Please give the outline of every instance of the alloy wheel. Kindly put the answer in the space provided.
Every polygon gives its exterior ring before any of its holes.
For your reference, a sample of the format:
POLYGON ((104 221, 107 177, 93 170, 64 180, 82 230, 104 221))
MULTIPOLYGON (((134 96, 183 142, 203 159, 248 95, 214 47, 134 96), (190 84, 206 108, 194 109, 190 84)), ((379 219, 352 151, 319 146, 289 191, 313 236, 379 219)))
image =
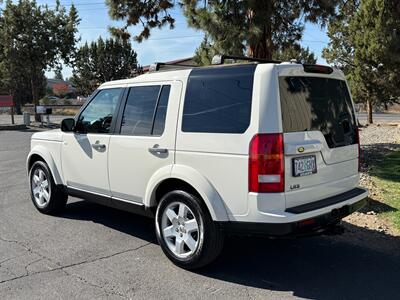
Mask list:
POLYGON ((37 205, 41 208, 45 207, 48 203, 50 201, 51 191, 48 178, 47 177, 44 171, 40 168, 36 168, 32 176, 31 181, 31 188, 34 199, 37 205))
POLYGON ((180 258, 185 258, 193 254, 198 247, 201 235, 199 224, 195 216, 189 207, 185 204, 181 202, 173 202, 167 206, 163 212, 161 223, 162 236, 166 244, 173 254, 180 258))

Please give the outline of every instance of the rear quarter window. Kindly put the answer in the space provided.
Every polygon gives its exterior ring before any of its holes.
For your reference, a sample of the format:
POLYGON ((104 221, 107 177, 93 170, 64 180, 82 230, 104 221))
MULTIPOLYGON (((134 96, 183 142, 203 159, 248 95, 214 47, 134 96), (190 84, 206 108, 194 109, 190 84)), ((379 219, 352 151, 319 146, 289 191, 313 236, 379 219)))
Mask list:
POLYGON ((208 68, 194 69, 190 74, 186 93, 183 112, 182 127, 183 132, 224 133, 244 133, 250 124, 253 84, 255 65, 245 65, 243 66, 234 66, 214 68, 208 68))

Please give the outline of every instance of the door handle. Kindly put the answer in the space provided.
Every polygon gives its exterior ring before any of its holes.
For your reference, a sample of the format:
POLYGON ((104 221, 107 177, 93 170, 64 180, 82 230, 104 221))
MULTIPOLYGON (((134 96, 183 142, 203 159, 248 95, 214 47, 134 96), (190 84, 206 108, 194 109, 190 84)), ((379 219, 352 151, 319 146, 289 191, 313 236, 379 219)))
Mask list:
POLYGON ((106 149, 106 145, 104 144, 100 144, 100 141, 96 141, 95 144, 91 144, 92 148, 96 150, 104 150, 106 149))
POLYGON ((156 144, 151 148, 149 148, 149 152, 154 154, 158 154, 167 153, 168 151, 168 149, 164 148, 159 148, 159 146, 160 145, 156 144))

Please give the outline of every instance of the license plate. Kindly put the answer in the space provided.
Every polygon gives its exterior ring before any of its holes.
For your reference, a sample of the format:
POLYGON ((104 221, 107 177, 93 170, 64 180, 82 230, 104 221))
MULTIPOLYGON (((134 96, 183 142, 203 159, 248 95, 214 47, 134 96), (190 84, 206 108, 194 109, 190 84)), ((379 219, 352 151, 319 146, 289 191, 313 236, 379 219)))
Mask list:
POLYGON ((296 177, 305 176, 317 173, 316 158, 315 154, 310 156, 306 156, 295 158, 293 160, 293 176, 296 177))

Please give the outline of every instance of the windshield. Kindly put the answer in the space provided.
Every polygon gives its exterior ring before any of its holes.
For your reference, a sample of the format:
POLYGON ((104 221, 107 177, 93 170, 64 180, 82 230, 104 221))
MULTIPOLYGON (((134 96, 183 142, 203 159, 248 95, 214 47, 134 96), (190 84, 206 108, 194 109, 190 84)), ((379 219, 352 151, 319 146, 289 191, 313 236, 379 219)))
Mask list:
POLYGON ((345 81, 333 79, 314 77, 289 76, 287 77, 279 77, 279 82, 281 103, 283 128, 284 132, 315 131, 321 131, 325 137, 327 143, 330 148, 345 146, 357 143, 356 124, 352 103, 345 81))

